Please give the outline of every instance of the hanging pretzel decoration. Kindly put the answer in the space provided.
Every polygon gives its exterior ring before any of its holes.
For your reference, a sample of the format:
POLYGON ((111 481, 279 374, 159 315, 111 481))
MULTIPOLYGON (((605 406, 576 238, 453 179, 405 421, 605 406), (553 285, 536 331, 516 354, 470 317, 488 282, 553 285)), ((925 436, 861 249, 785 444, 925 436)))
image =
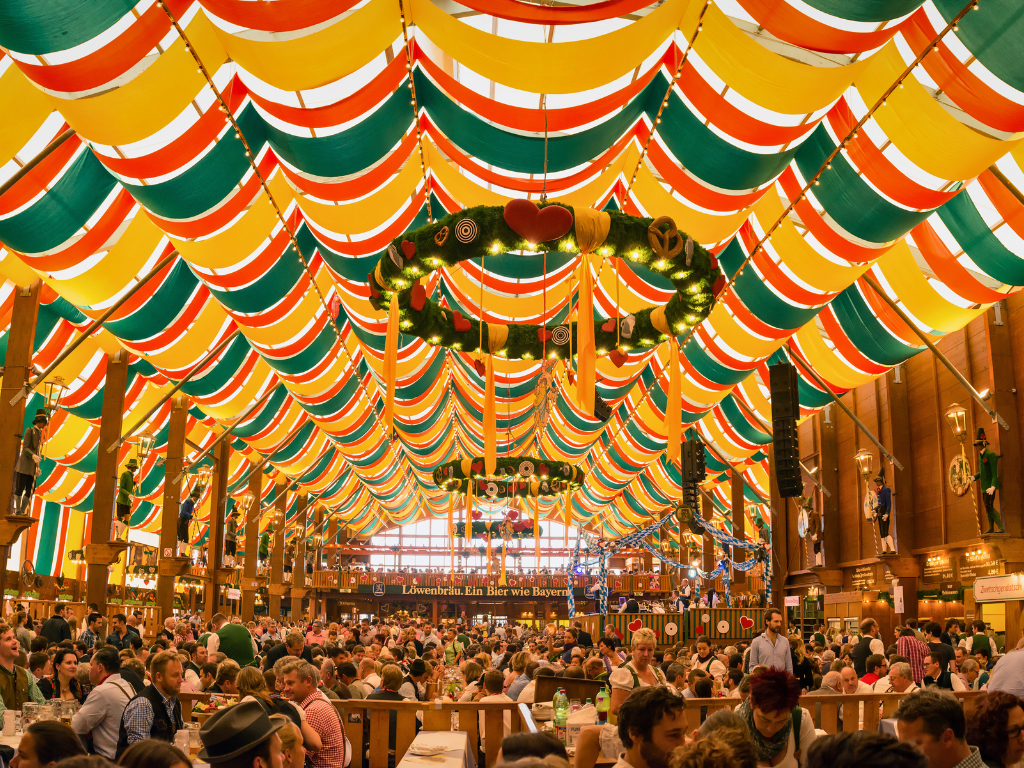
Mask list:
POLYGON ((669 259, 673 258, 682 252, 684 247, 684 241, 680 235, 672 218, 664 216, 655 219, 648 227, 648 239, 652 249, 660 259, 669 259), (659 228, 664 224, 669 224, 669 229, 663 233, 659 228), (675 243, 671 242, 674 237, 675 243))

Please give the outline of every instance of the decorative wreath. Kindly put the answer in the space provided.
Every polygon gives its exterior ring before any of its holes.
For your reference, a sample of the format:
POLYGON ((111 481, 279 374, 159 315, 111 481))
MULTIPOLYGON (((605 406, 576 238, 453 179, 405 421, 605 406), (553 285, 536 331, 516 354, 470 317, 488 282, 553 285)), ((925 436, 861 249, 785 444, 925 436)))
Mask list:
POLYGON ((486 475, 483 457, 477 458, 456 460, 442 465, 434 470, 433 479, 438 488, 450 492, 466 492, 471 478, 475 483, 474 494, 480 497, 494 499, 506 499, 514 496, 531 498, 541 496, 555 496, 567 490, 572 490, 582 487, 586 474, 573 464, 532 457, 497 457, 494 476, 486 475))
MULTIPOLYGON (((599 257, 614 255, 641 265, 669 279, 677 290, 666 305, 594 324, 594 342, 599 354, 610 351, 614 364, 622 366, 629 348, 652 346, 703 320, 710 310, 721 273, 714 258, 665 216, 654 220, 615 212, 603 213, 552 203, 537 205, 527 200, 514 200, 503 206, 480 206, 456 212, 395 239, 368 278, 373 307, 387 309, 392 294, 397 294, 401 332, 419 337, 428 343, 467 352, 481 349, 480 322, 444 308, 428 298, 421 279, 437 269, 454 266, 468 259, 478 259, 518 250, 536 253, 544 251, 580 252, 579 242, 598 243, 592 253, 599 257), (595 221, 609 216, 607 236, 594 238, 595 221)), ((529 324, 487 325, 484 350, 511 359, 536 359, 545 355, 566 358, 577 348, 575 323, 548 327, 529 324)))
MULTIPOLYGON (((503 539, 497 520, 493 522, 489 531, 485 522, 477 521, 471 524, 469 539, 503 539)), ((518 521, 513 526, 513 532, 504 538, 515 539, 535 538, 533 521, 518 521)), ((456 523, 454 529, 456 538, 466 538, 466 523, 456 523)), ((477 551, 482 555, 486 553, 486 547, 480 547, 477 551)), ((543 535, 544 527, 540 527, 540 534, 543 535)))

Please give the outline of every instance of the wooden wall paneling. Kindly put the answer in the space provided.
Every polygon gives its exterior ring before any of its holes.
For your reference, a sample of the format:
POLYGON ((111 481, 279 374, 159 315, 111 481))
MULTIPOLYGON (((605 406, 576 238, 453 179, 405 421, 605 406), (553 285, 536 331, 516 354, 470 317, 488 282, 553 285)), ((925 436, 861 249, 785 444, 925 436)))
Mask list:
POLYGON ((893 494, 895 539, 898 551, 907 556, 916 546, 914 515, 915 509, 914 500, 912 448, 908 399, 908 386, 906 378, 906 365, 900 371, 901 382, 897 384, 895 372, 891 370, 881 378, 880 385, 883 401, 882 405, 886 410, 886 435, 882 442, 903 465, 904 470, 894 470, 891 485, 893 494))
MULTIPOLYGON (((800 424, 798 429, 800 452, 800 459, 804 466, 813 471, 815 467, 819 467, 819 453, 815 417, 809 417, 800 424)), ((802 569, 808 569, 814 565, 812 542, 808 537, 799 539, 800 560, 802 569)), ((821 495, 809 478, 803 472, 802 479, 804 495, 810 496, 815 509, 821 513, 821 495)))
POLYGON ((783 599, 785 578, 789 570, 786 542, 787 538, 787 522, 783 500, 780 496, 775 474, 774 448, 770 445, 767 449, 769 469, 769 496, 770 506, 777 514, 770 513, 770 526, 773 576, 771 583, 772 587, 771 597, 773 606, 782 610, 784 627, 787 623, 783 599))
MULTIPOLYGON (((824 547, 823 551, 824 563, 827 568, 835 568, 840 560, 840 533, 841 529, 839 475, 838 469, 836 425, 834 419, 829 419, 830 423, 825 423, 824 413, 817 413, 815 419, 819 450, 819 464, 818 481, 831 493, 830 497, 820 494, 822 519, 824 531, 823 536, 824 547)), ((833 414, 839 410, 829 406, 829 411, 833 414)))
POLYGON ((905 365, 912 450, 909 460, 911 465, 914 501, 914 532, 917 548, 936 547, 943 543, 939 491, 935 476, 940 472, 937 445, 936 421, 934 417, 937 401, 933 381, 930 354, 922 354, 909 359, 905 365))
POLYGON ((1001 488, 996 497, 997 507, 1002 513, 1008 534, 1015 537, 1022 536, 1021 492, 1022 486, 1021 429, 1015 394, 1016 378, 1009 312, 1003 312, 1003 325, 995 325, 995 311, 990 308, 979 320, 983 327, 985 342, 983 349, 987 356, 988 379, 983 384, 980 377, 971 380, 976 389, 988 388, 992 394, 989 405, 1011 425, 1009 431, 1005 431, 995 425, 985 431, 987 435, 995 435, 995 439, 989 437, 993 450, 1001 456, 999 470, 1001 488))
POLYGON ((840 538, 838 562, 852 562, 860 559, 859 541, 861 529, 861 502, 860 479, 853 460, 854 455, 858 449, 856 425, 837 408, 832 408, 832 419, 834 426, 837 459, 836 466, 839 510, 841 528, 848 534, 840 538))

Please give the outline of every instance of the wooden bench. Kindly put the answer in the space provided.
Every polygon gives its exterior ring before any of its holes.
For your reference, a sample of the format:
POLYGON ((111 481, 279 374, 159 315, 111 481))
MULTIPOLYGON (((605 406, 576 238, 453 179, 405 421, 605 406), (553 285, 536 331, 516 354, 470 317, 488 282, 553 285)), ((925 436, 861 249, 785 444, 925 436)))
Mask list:
POLYGON ((595 702, 599 691, 609 684, 603 681, 572 678, 542 676, 535 678, 536 684, 534 700, 538 702, 550 702, 559 688, 564 688, 569 700, 578 699, 582 705, 588 698, 595 702))
POLYGON ((351 700, 331 701, 341 712, 347 735, 353 749, 351 768, 388 768, 390 733, 390 712, 396 712, 394 765, 399 765, 416 735, 417 713, 422 713, 421 731, 453 731, 452 712, 458 713, 458 730, 468 733, 469 747, 475 758, 479 752, 482 734, 485 744, 485 767, 490 768, 496 764, 504 733, 504 714, 511 711, 511 733, 539 731, 528 705, 511 702, 407 702, 351 700), (363 720, 369 718, 368 735, 364 741, 363 720), (483 713, 484 733, 480 734, 479 713, 483 713), (368 747, 369 761, 363 757, 368 747))

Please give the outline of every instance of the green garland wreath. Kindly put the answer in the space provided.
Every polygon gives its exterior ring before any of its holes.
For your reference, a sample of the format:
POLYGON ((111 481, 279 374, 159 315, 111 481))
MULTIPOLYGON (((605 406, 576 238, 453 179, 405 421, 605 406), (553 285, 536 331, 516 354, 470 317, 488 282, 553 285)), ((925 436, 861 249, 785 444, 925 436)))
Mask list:
MULTIPOLYGON (((528 201, 514 200, 506 206, 479 206, 447 215, 436 222, 404 234, 392 241, 373 272, 368 275, 371 305, 386 311, 392 295, 397 293, 400 329, 432 344, 467 352, 480 350, 480 322, 444 308, 427 298, 420 279, 443 267, 452 267, 463 261, 516 250, 578 252, 575 233, 576 217, 572 207, 551 203, 536 207, 539 212, 554 205, 569 212, 557 217, 571 222, 562 235, 533 244, 507 222, 509 206, 532 206, 528 201)), ((599 256, 618 256, 670 278, 677 291, 664 307, 648 308, 615 321, 595 322, 595 347, 600 354, 615 349, 620 337, 622 354, 634 347, 650 347, 667 338, 669 329, 675 336, 707 317, 713 302, 713 289, 721 274, 710 253, 679 231, 669 217, 653 220, 610 211, 610 232, 596 251, 599 256)), ((507 337, 494 352, 509 359, 536 359, 545 355, 564 358, 577 348, 575 324, 549 328, 530 324, 507 324, 507 337)))
MULTIPOLYGON (((485 522, 475 521, 471 524, 469 539, 488 539, 488 533, 491 540, 503 538, 496 521, 488 532, 485 522)), ((535 538, 534 525, 532 521, 523 521, 526 528, 512 532, 510 538, 515 540, 520 539, 535 538)), ((466 538, 466 523, 458 523, 454 525, 455 538, 466 538)), ((481 554, 486 553, 486 548, 482 548, 481 554)), ((544 528, 540 527, 540 532, 542 536, 544 528)))
POLYGON ((555 496, 567 490, 574 490, 582 487, 586 473, 570 463, 532 457, 497 457, 495 474, 490 477, 486 476, 483 457, 451 461, 436 468, 433 473, 433 479, 438 488, 447 492, 466 492, 471 478, 475 481, 474 494, 482 498, 498 500, 511 498, 516 496, 526 498, 555 496))

